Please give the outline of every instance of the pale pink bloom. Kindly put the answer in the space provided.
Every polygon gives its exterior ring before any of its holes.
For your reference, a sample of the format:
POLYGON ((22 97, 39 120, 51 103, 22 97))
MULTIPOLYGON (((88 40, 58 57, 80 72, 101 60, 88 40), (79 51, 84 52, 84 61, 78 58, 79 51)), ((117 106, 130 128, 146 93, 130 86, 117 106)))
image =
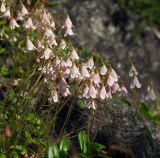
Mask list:
POLYGON ((111 68, 111 74, 114 80, 114 82, 117 82, 119 77, 113 68, 111 68))
POLYGON ((106 97, 108 98, 112 98, 111 89, 111 88, 108 84, 106 87, 106 97))
POLYGON ((14 20, 16 19, 11 19, 10 24, 9 25, 11 29, 14 29, 15 27, 19 27, 18 23, 14 20))
POLYGON ((58 84, 59 92, 64 96, 66 96, 70 94, 69 89, 68 90, 69 86, 64 78, 62 77, 59 82, 58 84))
POLYGON ((26 22, 25 20, 24 27, 26 29, 31 29, 35 30, 36 28, 36 26, 34 25, 31 17, 30 16, 27 20, 26 22))
POLYGON ((111 87, 114 85, 115 81, 115 80, 111 74, 110 73, 107 80, 107 84, 111 87))
POLYGON ((97 72, 93 74, 91 78, 91 79, 96 85, 100 85, 98 84, 101 83, 100 77, 98 72, 97 72))
POLYGON ((58 94, 56 90, 52 90, 51 93, 51 95, 49 99, 47 99, 51 102, 57 103, 58 101, 58 94))
POLYGON ((73 30, 71 29, 73 28, 66 28, 65 32, 64 37, 69 36, 73 36, 74 34, 73 30))
POLYGON ((50 25, 50 27, 53 27, 51 28, 56 29, 55 23, 54 20, 53 20, 50 25))
POLYGON ((93 57, 92 57, 87 61, 86 66, 90 69, 91 69, 95 66, 94 65, 93 57))
POLYGON ((66 44, 65 40, 62 39, 59 45, 60 50, 61 49, 65 49, 67 45, 66 44))
POLYGON ((79 57, 75 49, 73 48, 70 54, 70 58, 74 61, 75 60, 79 60, 79 57))
POLYGON ((101 90, 100 91, 100 98, 103 100, 106 98, 107 94, 105 87, 106 86, 102 86, 101 90))
POLYGON ((28 11, 24 5, 22 3, 21 13, 20 11, 20 16, 24 16, 28 15, 28 11))
POLYGON ((155 100, 157 98, 153 89, 150 85, 147 87, 147 95, 145 96, 145 100, 150 100, 148 99, 155 100))
POLYGON ((53 39, 54 37, 55 39, 55 36, 52 30, 51 29, 47 29, 44 34, 45 37, 53 39))
POLYGON ((87 65, 82 65, 81 71, 82 77, 88 77, 86 78, 90 77, 90 75, 86 66, 87 65))
POLYGON ((69 73, 71 72, 70 68, 67 63, 63 60, 60 64, 60 69, 63 73, 65 75, 71 74, 69 73))
POLYGON ((136 75, 134 75, 132 82, 130 86, 131 89, 135 88, 133 87, 141 88, 141 85, 136 75))
POLYGON ((120 96, 128 96, 128 91, 124 85, 123 85, 119 88, 120 96))
POLYGON ((26 44, 27 50, 32 51, 32 50, 36 50, 36 48, 29 38, 28 38, 26 42, 26 44))
POLYGON ((71 74, 71 79, 74 79, 79 77, 80 75, 79 68, 77 68, 77 67, 74 63, 71 69, 71 73, 70 76, 71 74))
POLYGON ((134 65, 132 64, 129 72, 129 76, 132 77, 135 75, 138 76, 138 73, 134 65))
POLYGON ((100 74, 102 75, 106 75, 107 73, 107 68, 105 64, 100 68, 100 74))
POLYGON ((8 18, 12 17, 11 16, 10 9, 8 9, 4 12, 3 17, 8 18))
POLYGON ((73 25, 69 16, 67 14, 67 17, 63 26, 62 25, 62 29, 67 28, 72 28, 73 26, 73 25))
POLYGON ((43 10, 42 17, 42 23, 44 23, 48 25, 50 25, 50 21, 48 16, 45 10, 43 10))
POLYGON ((37 51, 40 52, 43 48, 44 50, 44 45, 43 47, 42 42, 38 40, 37 43, 37 51))
POLYGON ((114 83, 112 87, 111 86, 112 90, 112 93, 116 93, 119 89, 120 88, 118 83, 114 83))
POLYGON ((82 96, 85 98, 89 98, 89 88, 87 84, 83 90, 83 92, 82 96))
POLYGON ((97 94, 97 91, 93 85, 94 84, 90 84, 89 91, 89 96, 92 98, 96 98, 97 94))
POLYGON ((67 66, 72 67, 73 64, 71 60, 68 58, 66 61, 67 66))
POLYGON ((96 110, 96 105, 94 100, 92 101, 90 101, 92 102, 88 104, 88 108, 90 109, 91 108, 94 110, 96 110))
POLYGON ((53 45, 56 46, 58 45, 55 38, 52 38, 49 42, 49 46, 52 47, 53 45))
POLYGON ((5 3, 2 3, 0 8, 0 12, 4 13, 4 11, 5 13, 7 9, 6 8, 4 4, 5 3))
POLYGON ((43 55, 40 57, 45 59, 45 60, 49 59, 52 55, 52 50, 50 48, 46 48, 44 51, 43 55))

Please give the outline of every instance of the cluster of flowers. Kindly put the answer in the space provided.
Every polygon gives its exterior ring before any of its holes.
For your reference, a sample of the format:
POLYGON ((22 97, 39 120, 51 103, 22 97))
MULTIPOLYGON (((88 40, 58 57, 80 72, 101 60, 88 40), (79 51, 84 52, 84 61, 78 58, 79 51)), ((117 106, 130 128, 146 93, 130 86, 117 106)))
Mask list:
MULTIPOLYGON (((71 44, 67 42, 68 37, 74 35, 73 30, 73 25, 68 15, 67 16, 63 25, 61 26, 59 36, 57 30, 55 22, 52 16, 45 9, 43 4, 33 13, 29 13, 25 6, 22 4, 16 18, 12 17, 9 7, 6 7, 6 4, 2 3, 0 9, 2 16, 10 21, 9 23, 10 29, 14 29, 20 27, 27 31, 26 32, 27 37, 26 42, 26 47, 28 52, 35 52, 36 57, 39 68, 38 70, 42 72, 44 76, 44 82, 48 83, 48 82, 52 83, 51 96, 49 97, 49 101, 54 103, 59 102, 61 97, 66 97, 72 94, 79 96, 80 98, 84 98, 87 102, 89 107, 96 109, 95 103, 97 100, 100 101, 111 98, 114 93, 116 93, 121 96, 127 96, 128 92, 125 86, 122 82, 119 82, 119 77, 113 68, 108 64, 103 63, 99 66, 96 65, 93 56, 92 56, 86 61, 80 58, 76 50, 71 44), (29 32, 35 32, 37 38, 32 39, 29 35, 29 32), (76 87, 74 92, 73 89, 73 85, 76 87), (68 51, 64 55, 63 51, 68 51)), ((132 63, 129 76, 133 78, 130 87, 131 89, 136 88, 141 88, 141 85, 137 78, 138 74, 136 69, 132 63)), ((147 93, 144 98, 146 100, 150 99, 155 100, 156 98, 154 91, 150 84, 147 89, 147 93)))

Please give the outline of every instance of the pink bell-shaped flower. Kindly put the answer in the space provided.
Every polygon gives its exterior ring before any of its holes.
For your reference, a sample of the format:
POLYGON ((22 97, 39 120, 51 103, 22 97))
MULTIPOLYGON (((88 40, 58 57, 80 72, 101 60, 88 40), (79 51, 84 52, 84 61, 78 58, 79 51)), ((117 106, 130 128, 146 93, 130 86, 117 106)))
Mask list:
POLYGON ((90 84, 89 91, 89 96, 92 98, 96 98, 97 94, 97 91, 93 85, 94 84, 90 84))
POLYGON ((91 69, 90 70, 94 67, 94 63, 93 58, 92 56, 87 62, 86 64, 87 68, 91 69))
POLYGON ((20 16, 25 16, 29 14, 28 11, 24 5, 22 3, 21 11, 20 12, 20 16))
POLYGON ((79 57, 75 49, 73 48, 70 54, 70 58, 74 61, 75 60, 79 60, 79 57))
POLYGON ((132 64, 130 69, 129 72, 129 76, 132 77, 135 75, 138 76, 138 73, 134 65, 132 64))
POLYGON ((67 17, 63 26, 62 25, 62 29, 67 28, 72 28, 73 26, 73 25, 69 16, 67 14, 67 17))
POLYGON ((100 74, 102 75, 106 75, 107 73, 107 66, 106 68, 105 63, 100 69, 100 74))
POLYGON ((45 58, 43 59, 47 60, 52 56, 52 52, 50 48, 46 48, 44 51, 43 56, 42 54, 41 58, 45 58))
POLYGON ((100 99, 104 100, 106 98, 107 94, 105 86, 102 86, 101 91, 100 89, 100 93, 99 96, 100 94, 100 99))
POLYGON ((90 75, 86 66, 86 65, 83 64, 81 70, 81 74, 83 78, 85 77, 89 78, 87 77, 90 77, 90 75))
POLYGON ((7 9, 6 8, 4 4, 5 3, 2 3, 0 8, 0 12, 4 13, 4 11, 5 13, 7 9))
POLYGON ((15 27, 19 27, 18 23, 14 20, 16 19, 11 19, 10 24, 9 25, 11 29, 14 29, 15 27))
POLYGON ((134 75, 132 82, 130 86, 131 89, 136 88, 134 87, 141 88, 141 85, 136 75, 134 75))
POLYGON ((28 51, 32 51, 37 49, 36 48, 29 38, 27 38, 26 45, 28 51))
POLYGON ((49 99, 47 99, 51 102, 57 103, 58 101, 58 94, 56 90, 52 90, 51 93, 51 95, 49 99))
POLYGON ((86 84, 83 90, 83 92, 82 96, 85 98, 89 98, 89 88, 87 84, 86 84))
POLYGON ((24 28, 27 29, 31 29, 35 30, 36 28, 36 26, 34 25, 31 17, 30 17, 25 21, 24 26, 24 28))
POLYGON ((108 98, 112 98, 111 88, 108 84, 106 87, 106 97, 108 98))
POLYGON ((71 73, 70 76, 71 74, 71 79, 75 79, 79 77, 80 75, 80 73, 78 68, 74 63, 71 69, 71 73))
POLYGON ((145 100, 149 100, 149 99, 153 100, 157 100, 155 99, 157 98, 153 89, 150 84, 147 88, 147 93, 145 97, 145 100))
POLYGON ((71 29, 73 28, 66 28, 66 30, 64 36, 65 37, 69 36, 73 36, 74 34, 73 30, 71 29))

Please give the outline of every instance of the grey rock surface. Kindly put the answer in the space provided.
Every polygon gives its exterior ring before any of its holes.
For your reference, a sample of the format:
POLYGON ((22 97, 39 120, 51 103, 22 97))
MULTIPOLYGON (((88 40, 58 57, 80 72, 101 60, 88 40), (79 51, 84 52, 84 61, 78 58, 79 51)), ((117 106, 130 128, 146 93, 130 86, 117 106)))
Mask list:
POLYGON ((75 0, 70 0, 68 4, 67 3, 67 8, 75 26, 75 30, 76 35, 73 41, 75 42, 76 46, 81 47, 79 46, 84 45, 91 51, 95 50, 108 60, 115 66, 121 66, 121 75, 126 75, 128 68, 128 60, 131 59, 136 66, 141 75, 141 81, 147 81, 151 79, 157 86, 158 83, 158 89, 160 89, 160 83, 159 85, 160 77, 160 39, 156 35, 154 29, 145 23, 143 29, 138 29, 141 24, 141 20, 137 17, 131 13, 127 13, 119 8, 115 2, 111 0, 75 0))

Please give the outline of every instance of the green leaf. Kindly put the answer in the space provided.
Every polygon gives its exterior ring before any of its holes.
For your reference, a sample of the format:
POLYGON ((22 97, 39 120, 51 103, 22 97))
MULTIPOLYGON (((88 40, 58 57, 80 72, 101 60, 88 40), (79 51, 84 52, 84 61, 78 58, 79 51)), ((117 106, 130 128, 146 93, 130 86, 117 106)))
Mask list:
POLYGON ((85 100, 79 99, 76 101, 76 105, 80 108, 82 109, 86 107, 84 101, 85 100))
POLYGON ((7 67, 3 66, 1 68, 1 74, 6 77, 10 76, 11 74, 11 72, 7 67))
POLYGON ((78 138, 80 146, 81 149, 84 154, 88 153, 87 152, 88 138, 87 133, 84 131, 80 131, 78 134, 78 138))
POLYGON ((0 153, 0 158, 7 158, 6 154, 0 153))
POLYGON ((88 50, 85 46, 82 46, 82 56, 85 60, 86 59, 88 58, 90 54, 88 50))
POLYGON ((68 151, 70 148, 70 140, 66 137, 62 138, 62 139, 60 143, 60 151, 62 151, 62 150, 66 152, 68 152, 68 151))
POLYGON ((9 147, 12 149, 18 150, 23 154, 27 154, 27 149, 22 145, 17 145, 9 147))
POLYGON ((97 143, 93 143, 92 145, 91 143, 91 148, 92 152, 98 151, 103 149, 106 148, 104 145, 97 143))
POLYGON ((49 146, 48 151, 48 158, 54 158, 53 150, 53 146, 49 146))
POLYGON ((12 157, 15 158, 19 158, 18 153, 15 151, 12 152, 12 157))
POLYGON ((59 158, 60 156, 60 151, 57 145, 53 145, 53 150, 54 156, 55 158, 59 158))

